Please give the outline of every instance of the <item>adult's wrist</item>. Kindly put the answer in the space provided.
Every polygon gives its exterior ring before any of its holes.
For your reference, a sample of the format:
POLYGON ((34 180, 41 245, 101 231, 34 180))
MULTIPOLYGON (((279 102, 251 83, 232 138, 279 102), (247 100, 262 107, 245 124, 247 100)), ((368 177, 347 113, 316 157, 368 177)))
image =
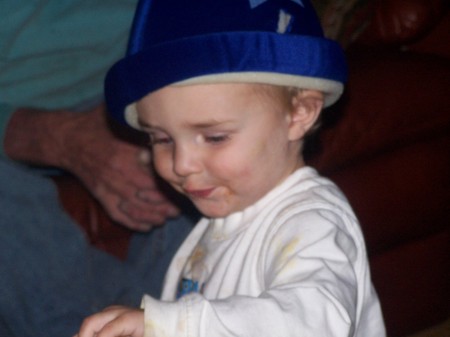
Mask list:
POLYGON ((19 108, 14 110, 9 119, 5 129, 3 141, 4 153, 11 159, 39 166, 46 166, 61 167, 64 152, 63 147, 65 134, 64 129, 64 125, 68 123, 74 118, 76 114, 66 111, 48 111, 30 108, 19 108))
POLYGON ((4 103, 0 103, 0 143, 1 141, 0 148, 0 156, 6 156, 6 154, 4 148, 4 141, 6 129, 10 119, 14 112, 16 108, 8 104, 4 103))

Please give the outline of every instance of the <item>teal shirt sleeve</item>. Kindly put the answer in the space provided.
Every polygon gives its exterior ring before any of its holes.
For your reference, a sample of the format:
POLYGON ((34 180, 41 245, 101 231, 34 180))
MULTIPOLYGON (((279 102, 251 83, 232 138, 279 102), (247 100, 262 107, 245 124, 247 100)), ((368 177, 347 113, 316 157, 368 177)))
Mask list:
POLYGON ((98 102, 103 96, 103 82, 105 74, 111 65, 125 54, 128 37, 137 0, 100 0, 84 1, 78 0, 64 1, 51 1, 41 0, 29 1, 1 0, 0 5, 0 12, 5 14, 0 21, 0 102, 17 107, 31 107, 43 109, 79 109, 88 106, 89 102, 98 102))

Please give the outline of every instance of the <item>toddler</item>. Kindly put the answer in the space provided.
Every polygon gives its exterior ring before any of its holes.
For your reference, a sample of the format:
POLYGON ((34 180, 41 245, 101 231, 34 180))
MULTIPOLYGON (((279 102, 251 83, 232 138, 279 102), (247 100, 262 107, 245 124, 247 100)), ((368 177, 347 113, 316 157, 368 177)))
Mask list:
POLYGON ((106 81, 106 97, 113 117, 149 134, 155 169, 173 188, 190 199, 203 216, 177 252, 166 275, 163 293, 160 300, 144 295, 141 308, 111 307, 86 319, 79 332, 79 337, 134 336, 339 336, 384 337, 385 333, 379 302, 372 286, 363 237, 357 220, 346 199, 335 185, 304 163, 301 152, 305 137, 314 126, 323 107, 334 103, 342 92, 346 71, 343 55, 337 44, 324 38, 316 16, 307 0, 208 0, 194 1, 172 0, 146 0, 138 6, 128 55, 111 69, 106 81))

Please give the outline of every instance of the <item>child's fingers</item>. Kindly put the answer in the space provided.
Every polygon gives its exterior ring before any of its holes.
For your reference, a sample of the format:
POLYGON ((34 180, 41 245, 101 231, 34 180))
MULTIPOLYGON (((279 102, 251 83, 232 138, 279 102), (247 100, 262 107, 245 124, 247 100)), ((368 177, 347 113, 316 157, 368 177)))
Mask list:
POLYGON ((142 337, 144 334, 144 314, 143 310, 131 309, 122 312, 112 320, 106 323, 96 336, 97 337, 142 337))
POLYGON ((98 334, 103 328, 106 324, 112 321, 125 312, 130 309, 123 307, 119 307, 110 307, 101 312, 88 317, 84 320, 82 324, 79 332, 77 336, 80 337, 93 337, 98 335, 98 334))

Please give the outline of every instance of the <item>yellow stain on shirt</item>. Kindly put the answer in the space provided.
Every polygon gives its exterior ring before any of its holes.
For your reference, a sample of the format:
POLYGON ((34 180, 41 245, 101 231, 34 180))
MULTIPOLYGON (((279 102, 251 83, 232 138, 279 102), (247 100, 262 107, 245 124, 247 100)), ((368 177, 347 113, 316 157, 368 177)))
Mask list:
POLYGON ((281 248, 280 259, 282 262, 291 257, 294 252, 295 252, 299 242, 300 242, 300 238, 295 238, 281 248))
POLYGON ((199 247, 196 247, 190 258, 190 261, 193 263, 198 262, 196 261, 202 260, 205 254, 205 250, 201 246, 197 246, 199 247))

